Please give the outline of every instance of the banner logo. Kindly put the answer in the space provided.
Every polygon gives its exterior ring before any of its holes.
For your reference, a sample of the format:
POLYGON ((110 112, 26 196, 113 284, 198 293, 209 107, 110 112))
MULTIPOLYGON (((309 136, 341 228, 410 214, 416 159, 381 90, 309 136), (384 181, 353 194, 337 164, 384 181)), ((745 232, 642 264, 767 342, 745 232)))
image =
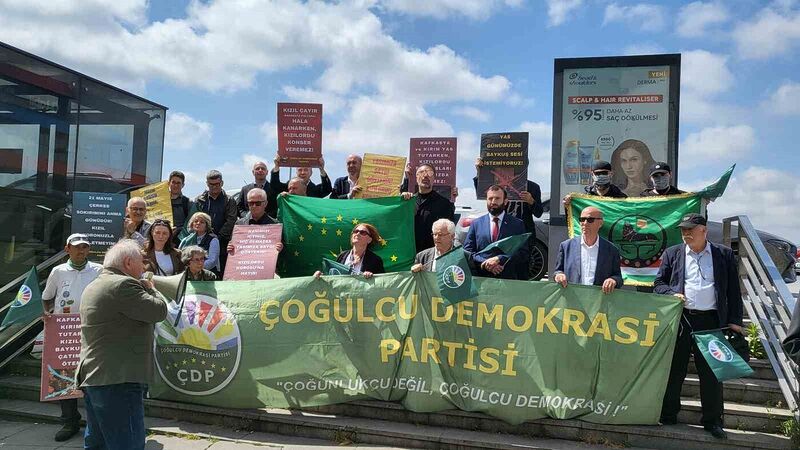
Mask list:
POLYGON ((717 339, 712 339, 708 344, 708 348, 709 352, 713 357, 719 361, 724 362, 731 362, 733 359, 733 355, 729 348, 725 344, 721 342, 717 339))
POLYGON ((641 215, 627 215, 613 223, 609 232, 608 239, 616 244, 620 250, 623 266, 640 268, 650 266, 660 259, 667 246, 667 232, 657 221, 650 217, 641 215))
POLYGON ((32 290, 26 285, 22 285, 18 292, 12 307, 20 307, 24 306, 31 300, 32 296, 32 290))
POLYGON ((452 265, 443 270, 442 277, 442 282, 448 287, 452 289, 459 288, 464 282, 466 278, 465 272, 460 266, 456 265, 452 265))
POLYGON ((159 373, 164 382, 177 391, 187 395, 202 396, 214 394, 229 384, 237 371, 240 361, 242 349, 240 331, 235 317, 223 303, 211 296, 199 294, 186 295, 178 326, 174 326, 178 312, 178 305, 170 303, 167 319, 156 325, 155 332, 155 358, 159 373))

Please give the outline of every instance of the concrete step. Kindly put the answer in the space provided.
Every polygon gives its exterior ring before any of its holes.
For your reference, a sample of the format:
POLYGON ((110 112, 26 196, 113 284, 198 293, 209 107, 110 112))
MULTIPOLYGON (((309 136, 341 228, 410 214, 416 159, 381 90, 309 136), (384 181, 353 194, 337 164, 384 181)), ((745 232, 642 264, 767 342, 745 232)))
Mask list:
MULTIPOLYGON (((785 400, 777 381, 773 380, 746 378, 731 380, 724 382, 724 398, 726 402, 757 405, 775 407, 779 407, 786 404, 785 400)), ((695 374, 688 374, 682 388, 681 395, 685 397, 700 398, 699 376, 695 374)))
MULTIPOLYGON (((772 380, 778 380, 768 360, 751 359, 748 363, 755 372, 749 378, 772 380)), ((697 374, 696 368, 693 361, 690 360, 688 367, 688 373, 693 374, 697 374)))
MULTIPOLYGON (((175 415, 179 411, 187 412, 191 420, 157 417, 149 413, 154 409, 161 410, 166 402, 148 400, 145 407, 148 412, 145 422, 148 433, 182 437, 194 440, 222 440, 239 443, 263 444, 263 439, 257 438, 265 432, 292 437, 292 441, 306 441, 307 448, 317 447, 322 440, 349 446, 356 444, 371 444, 401 448, 455 449, 461 450, 506 449, 512 448, 565 450, 570 449, 597 450, 607 448, 605 440, 578 442, 542 437, 534 437, 478 431, 460 430, 456 433, 437 427, 370 419, 360 419, 348 417, 339 418, 326 415, 301 413, 285 410, 223 410, 224 414, 220 414, 219 408, 172 404, 171 412, 175 415), (181 406, 191 406, 187 410, 181 406)), ((20 400, 11 400, 0 403, 0 417, 7 419, 57 423, 59 419, 60 409, 58 405, 20 400)), ((270 440, 280 440, 273 434, 270 440)))
MULTIPOLYGON (((768 380, 733 380, 726 383, 725 419, 727 426, 744 430, 774 433, 780 432, 782 422, 792 417, 790 411, 780 407, 778 403, 766 403, 746 404, 735 402, 732 397, 737 396, 755 398, 762 395, 773 395, 777 385, 764 385, 768 380), (769 390, 769 394, 762 392, 769 390)), ((0 380, 0 398, 4 398, 39 401, 39 377, 16 375, 1 375, 0 380)), ((701 414, 699 398, 686 396, 682 400, 683 407, 679 419, 684 423, 699 423, 701 414)), ((380 402, 360 402, 359 405, 374 405, 371 410, 363 406, 355 417, 383 417, 381 409, 393 404, 380 402)), ((314 410, 329 412, 342 415, 350 415, 349 403, 320 407, 314 410)), ((699 392, 699 380, 688 376, 684 386, 684 392, 691 391, 699 392)))

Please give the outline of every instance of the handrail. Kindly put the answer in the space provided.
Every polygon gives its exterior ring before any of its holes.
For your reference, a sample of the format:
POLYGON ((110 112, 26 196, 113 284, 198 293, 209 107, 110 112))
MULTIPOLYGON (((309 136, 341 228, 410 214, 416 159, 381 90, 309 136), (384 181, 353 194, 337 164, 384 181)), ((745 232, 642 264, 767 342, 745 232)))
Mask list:
POLYGON ((798 381, 798 366, 784 353, 781 343, 787 332, 796 301, 747 216, 734 216, 723 219, 723 238, 726 245, 730 245, 734 237, 731 232, 733 222, 737 222, 737 229, 739 269, 738 269, 744 306, 751 320, 759 324, 758 338, 774 371, 788 407, 792 412, 796 420, 800 421, 800 385, 798 381))

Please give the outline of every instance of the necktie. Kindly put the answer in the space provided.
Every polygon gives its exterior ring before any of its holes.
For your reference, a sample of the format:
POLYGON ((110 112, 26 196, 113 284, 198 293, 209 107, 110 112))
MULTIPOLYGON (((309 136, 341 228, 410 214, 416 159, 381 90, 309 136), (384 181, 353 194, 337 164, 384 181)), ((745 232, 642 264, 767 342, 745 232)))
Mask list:
POLYGON ((493 242, 497 240, 499 236, 499 218, 497 217, 493 217, 492 239, 493 242))

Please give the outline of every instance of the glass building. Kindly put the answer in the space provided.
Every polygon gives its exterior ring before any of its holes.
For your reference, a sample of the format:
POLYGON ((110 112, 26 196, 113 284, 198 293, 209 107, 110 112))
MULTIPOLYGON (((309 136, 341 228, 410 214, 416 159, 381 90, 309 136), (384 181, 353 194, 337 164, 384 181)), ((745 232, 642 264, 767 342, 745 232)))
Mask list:
POLYGON ((0 42, 0 287, 62 250, 71 227, 70 214, 72 191, 105 192, 127 192, 134 187, 160 180, 161 174, 166 108, 152 102, 0 42))

